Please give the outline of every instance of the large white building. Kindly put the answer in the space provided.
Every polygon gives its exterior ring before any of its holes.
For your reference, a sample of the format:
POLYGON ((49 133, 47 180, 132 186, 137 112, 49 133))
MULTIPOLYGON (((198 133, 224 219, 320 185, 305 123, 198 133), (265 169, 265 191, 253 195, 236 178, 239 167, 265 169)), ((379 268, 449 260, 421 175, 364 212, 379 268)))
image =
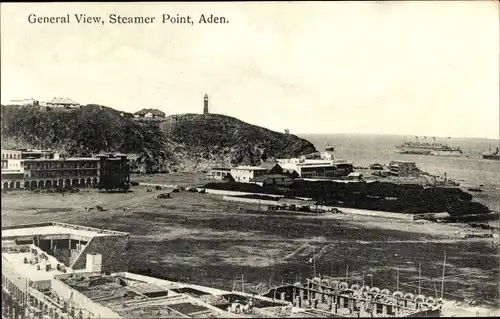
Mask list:
POLYGON ((342 159, 336 159, 334 155, 334 148, 329 146, 325 148, 325 152, 318 152, 304 155, 298 158, 293 158, 277 159, 277 163, 285 170, 295 170, 301 178, 309 179, 320 178, 330 178, 348 176, 353 170, 353 165, 352 163, 342 159))
POLYGON ((287 159, 278 159, 278 163, 283 169, 294 170, 298 173, 301 178, 331 178, 335 177, 346 176, 353 171, 353 164, 344 160, 333 159, 335 160, 317 159, 293 158, 287 159))

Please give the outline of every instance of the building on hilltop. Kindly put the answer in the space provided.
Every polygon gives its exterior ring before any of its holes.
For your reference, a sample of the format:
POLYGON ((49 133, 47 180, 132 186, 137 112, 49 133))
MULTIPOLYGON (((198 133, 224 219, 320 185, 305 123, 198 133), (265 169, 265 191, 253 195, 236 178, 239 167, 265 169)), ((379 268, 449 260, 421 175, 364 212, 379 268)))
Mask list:
POLYGON ((209 98, 207 94, 205 94, 204 99, 204 105, 203 114, 209 114, 209 98))
POLYGON ((39 106, 40 104, 41 103, 37 100, 33 98, 28 98, 30 99, 13 100, 9 101, 14 105, 25 106, 39 106))
POLYGON ((121 112, 120 115, 121 117, 128 118, 134 118, 134 114, 126 112, 121 112))
POLYGON ((137 118, 150 118, 148 119, 155 118, 165 118, 165 113, 157 109, 156 109, 145 108, 141 110, 134 113, 134 117, 137 118))
POLYGON ((46 106, 51 107, 57 107, 70 108, 79 107, 80 105, 81 104, 69 98, 58 97, 54 97, 53 99, 44 103, 46 106))

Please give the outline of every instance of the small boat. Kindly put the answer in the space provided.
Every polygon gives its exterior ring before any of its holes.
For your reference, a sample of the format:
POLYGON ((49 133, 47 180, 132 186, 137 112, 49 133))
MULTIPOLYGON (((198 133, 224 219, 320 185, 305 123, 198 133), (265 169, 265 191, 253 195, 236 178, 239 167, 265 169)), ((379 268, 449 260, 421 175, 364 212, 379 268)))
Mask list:
POLYGON ((475 192, 480 192, 484 191, 480 188, 476 187, 471 187, 473 188, 468 188, 468 191, 475 192))
POLYGON ((497 147, 495 152, 493 152, 492 153, 491 148, 489 152, 486 152, 482 154, 483 159, 498 160, 500 160, 500 154, 499 147, 497 147))

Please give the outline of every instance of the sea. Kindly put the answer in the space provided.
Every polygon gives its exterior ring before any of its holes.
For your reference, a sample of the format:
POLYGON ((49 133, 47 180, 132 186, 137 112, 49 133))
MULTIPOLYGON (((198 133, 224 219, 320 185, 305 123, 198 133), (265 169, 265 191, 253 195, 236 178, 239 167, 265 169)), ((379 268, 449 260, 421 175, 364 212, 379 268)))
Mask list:
MULTIPOLYGON (((500 161, 483 159, 482 153, 493 150, 500 144, 500 140, 475 138, 453 138, 440 141, 451 146, 460 146, 463 152, 463 157, 430 156, 426 155, 400 154, 396 152, 396 146, 408 141, 415 140, 415 136, 393 135, 359 134, 303 134, 298 136, 305 139, 314 145, 319 152, 330 146, 335 147, 335 156, 340 159, 344 159, 353 162, 354 166, 365 167, 373 163, 386 164, 393 160, 405 160, 414 161, 420 169, 430 174, 444 176, 445 172, 447 178, 457 181, 466 187, 475 187, 482 185, 496 193, 500 199, 500 161)), ((440 142, 437 138, 435 142, 440 142)))

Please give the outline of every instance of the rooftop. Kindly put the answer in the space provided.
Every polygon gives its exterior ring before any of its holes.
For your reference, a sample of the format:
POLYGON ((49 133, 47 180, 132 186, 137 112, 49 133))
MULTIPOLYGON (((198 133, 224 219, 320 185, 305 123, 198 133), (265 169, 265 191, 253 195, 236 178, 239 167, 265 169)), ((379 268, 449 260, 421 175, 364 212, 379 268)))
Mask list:
POLYGON ((263 171, 267 170, 266 168, 257 166, 237 166, 239 167, 235 167, 231 169, 242 170, 257 170, 255 171, 259 170, 263 171))
POLYGON ((69 98, 61 97, 55 97, 49 101, 45 102, 48 104, 52 104, 69 105, 79 105, 79 103, 69 98))
POLYGON ((279 164, 275 162, 265 162, 260 165, 260 166, 267 169, 271 169, 275 167, 275 166, 279 166, 279 164))
POLYGON ((42 153, 54 153, 53 151, 47 150, 28 149, 27 149, 3 149, 0 151, 5 152, 14 152, 31 153, 39 154, 42 153))
POLYGON ((44 281, 52 279, 56 275, 64 274, 63 272, 57 269, 57 265, 61 263, 54 257, 44 253, 38 248, 33 245, 28 246, 17 246, 11 249, 2 247, 2 271, 13 271, 32 281, 44 281), (50 265, 48 271, 46 265, 50 265), (25 258, 29 262, 25 263, 25 258), (37 251, 36 255, 32 252, 37 251), (42 255, 45 257, 40 257, 42 255))
MULTIPOLYGON (((56 278, 72 289, 104 307, 109 309, 124 318, 157 317, 169 318, 174 317, 230 317, 231 313, 227 313, 227 308, 235 303, 247 303, 250 297, 243 293, 236 293, 202 286, 180 283, 125 272, 108 275, 100 275, 83 273, 57 276, 56 278)), ((260 297, 253 302, 256 308, 282 305, 284 303, 277 301, 273 302, 264 297, 260 297)), ((248 317, 259 317, 252 313, 248 313, 248 317)))
POLYGON ((100 229, 89 227, 68 224, 56 222, 48 222, 50 223, 30 224, 2 227, 1 233, 2 239, 16 237, 25 237, 37 235, 74 235, 82 237, 111 236, 109 235, 127 235, 127 233, 100 229))
POLYGON ((59 158, 31 158, 23 159, 23 161, 37 162, 56 161, 99 161, 99 159, 94 157, 69 157, 67 158, 61 157, 59 158))

